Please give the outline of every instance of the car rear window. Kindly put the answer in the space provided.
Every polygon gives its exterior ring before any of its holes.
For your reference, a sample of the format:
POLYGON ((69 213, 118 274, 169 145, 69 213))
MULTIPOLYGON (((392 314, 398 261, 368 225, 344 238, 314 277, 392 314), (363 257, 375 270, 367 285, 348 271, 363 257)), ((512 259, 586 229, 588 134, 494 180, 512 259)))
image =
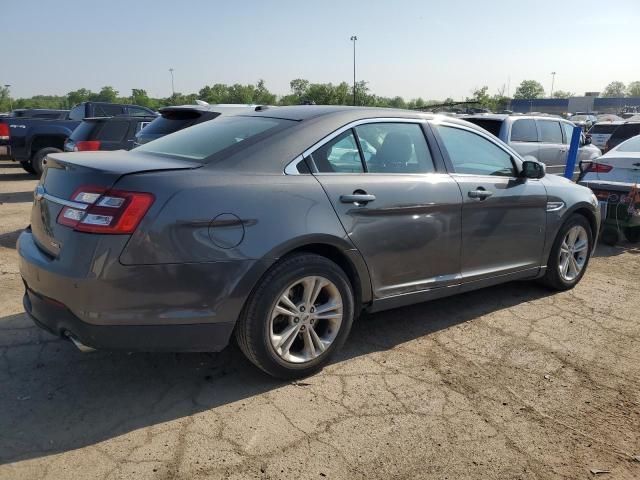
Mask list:
POLYGON ((621 144, 617 147, 617 151, 624 152, 640 152, 640 134, 628 140, 621 144))
POLYGON ((295 124, 296 121, 266 117, 255 117, 231 116, 222 118, 212 122, 204 122, 187 129, 181 130, 138 147, 135 151, 169 155, 189 161, 197 160, 207 164, 211 157, 241 143, 248 145, 295 124))
POLYGON ((74 141, 91 140, 95 138, 95 134, 99 126, 104 122, 98 121, 83 121, 77 126, 71 134, 69 138, 74 141))
POLYGON ((503 122, 502 120, 490 119, 468 118, 464 119, 486 130, 490 133, 497 137, 499 137, 500 132, 503 122))
POLYGON ((625 139, 630 138, 636 135, 640 134, 640 123, 632 123, 626 124, 621 125, 616 129, 612 135, 611 139, 621 141, 625 139))
MULTIPOLYGON (((175 111, 163 112, 161 117, 159 117, 152 121, 145 129, 144 134, 159 135, 163 136, 177 131, 186 128, 199 122, 202 116, 201 112, 190 110, 185 111, 175 111)), ((214 119, 217 115, 214 114, 210 116, 210 119, 214 119)))
POLYGON ((607 124, 596 124, 590 129, 588 133, 593 134, 610 134, 614 132, 618 126, 619 125, 607 124))
POLYGON ((129 129, 129 121, 113 120, 102 122, 102 127, 98 134, 98 140, 119 142, 124 139, 129 129))

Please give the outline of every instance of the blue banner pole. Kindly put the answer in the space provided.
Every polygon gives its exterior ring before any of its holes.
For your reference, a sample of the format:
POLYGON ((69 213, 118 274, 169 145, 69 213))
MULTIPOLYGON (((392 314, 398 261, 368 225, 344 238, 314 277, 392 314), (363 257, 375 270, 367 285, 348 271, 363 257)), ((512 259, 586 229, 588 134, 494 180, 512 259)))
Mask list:
POLYGON ((582 129, 578 126, 574 126, 571 139, 564 175, 567 178, 571 180, 573 179, 574 172, 577 161, 578 152, 582 129))

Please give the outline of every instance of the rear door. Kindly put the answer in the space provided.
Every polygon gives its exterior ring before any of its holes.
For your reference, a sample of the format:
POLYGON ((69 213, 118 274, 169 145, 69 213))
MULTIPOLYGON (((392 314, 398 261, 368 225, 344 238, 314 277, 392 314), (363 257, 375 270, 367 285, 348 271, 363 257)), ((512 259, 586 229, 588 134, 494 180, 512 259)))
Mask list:
POLYGON ((565 168, 568 150, 568 145, 564 143, 561 123, 556 120, 537 119, 536 122, 538 127, 539 141, 539 160, 545 164, 547 168, 547 173, 556 174, 562 174, 565 168))
POLYGON ((488 136, 459 125, 441 123, 433 125, 453 177, 459 185, 462 193, 462 241, 461 270, 463 283, 518 272, 534 272, 540 266, 545 237, 547 192, 540 180, 522 179, 517 174, 517 166, 510 152, 495 142, 488 136))
POLYGON ((460 273, 461 194, 456 182, 441 167, 437 168, 426 140, 423 126, 418 122, 404 122, 400 120, 370 120, 338 132, 323 144, 315 147, 307 156, 314 168, 314 174, 325 190, 347 234, 364 258, 370 271, 375 298, 381 298, 434 288, 456 283, 460 273))
POLYGON ((512 122, 507 143, 518 153, 524 158, 529 157, 538 160, 539 156, 538 131, 534 119, 517 119, 512 122))

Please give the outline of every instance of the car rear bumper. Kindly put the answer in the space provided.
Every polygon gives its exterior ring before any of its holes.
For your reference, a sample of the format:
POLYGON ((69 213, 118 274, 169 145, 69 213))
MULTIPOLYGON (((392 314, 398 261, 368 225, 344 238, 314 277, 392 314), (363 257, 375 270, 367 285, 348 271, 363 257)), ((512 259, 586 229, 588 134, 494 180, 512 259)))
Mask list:
POLYGON ((153 351, 216 352, 222 350, 227 344, 234 327, 234 322, 168 325, 93 325, 82 321, 61 303, 35 293, 27 288, 23 300, 25 311, 37 325, 55 335, 63 337, 71 337, 85 346, 95 349, 130 351, 153 351))
MULTIPOLYGON (((135 351, 219 351, 227 345, 240 312, 253 285, 248 279, 248 272, 256 262, 245 260, 196 264, 122 265, 117 259, 119 248, 101 249, 99 241, 90 261, 82 262, 79 250, 74 256, 76 261, 65 264, 64 260, 51 258, 37 246, 30 231, 26 230, 19 237, 17 247, 20 258, 20 270, 26 289, 24 300, 25 309, 37 324, 57 335, 72 336, 87 346, 99 349, 135 351)), ((85 243, 92 243, 88 237, 85 243)))

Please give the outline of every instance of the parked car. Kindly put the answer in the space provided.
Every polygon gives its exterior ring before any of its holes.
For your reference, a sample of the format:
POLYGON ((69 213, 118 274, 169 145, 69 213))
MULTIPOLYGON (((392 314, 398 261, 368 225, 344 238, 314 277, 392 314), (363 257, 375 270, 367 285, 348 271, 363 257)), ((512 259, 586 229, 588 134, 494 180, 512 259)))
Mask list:
POLYGON ((40 118, 59 119, 63 119, 67 117, 69 110, 51 109, 16 109, 11 112, 9 116, 11 117, 24 118, 22 117, 33 118, 40 118))
POLYGON ((585 132, 589 130, 597 121, 597 116, 593 113, 581 112, 577 112, 570 116, 568 120, 569 120, 576 125, 580 126, 585 132))
POLYGON ((640 135, 640 121, 627 121, 617 127, 611 135, 607 141, 604 151, 605 153, 613 149, 618 145, 630 138, 635 136, 640 135))
POLYGON ((609 139, 618 126, 624 123, 623 121, 612 121, 608 122, 598 122, 592 126, 588 133, 591 137, 592 144, 599 148, 600 150, 604 151, 606 148, 606 144, 609 139))
POLYGON ((24 169, 39 176, 42 171, 42 161, 47 154, 62 151, 66 140, 83 119, 88 117, 109 116, 126 114, 134 116, 146 116, 156 114, 152 110, 134 105, 113 104, 102 102, 83 102, 70 110, 62 119, 36 118, 22 118, 8 117, 0 118, 0 153, 5 149, 7 155, 15 161, 19 161, 24 169))
POLYGON ((165 107, 159 110, 160 116, 156 119, 142 131, 135 135, 135 145, 141 145, 166 135, 191 126, 223 116, 242 114, 263 110, 266 106, 236 104, 238 105, 227 104, 225 105, 186 105, 165 107))
MULTIPOLYGON (((559 118, 523 115, 519 116, 492 114, 493 115, 468 116, 464 119, 483 128, 507 143, 523 157, 537 160, 545 164, 548 173, 562 174, 565 169, 570 141, 574 126, 572 122, 559 118)), ((600 156, 601 152, 596 146, 592 145, 590 139, 582 135, 576 163, 575 175, 579 173, 578 166, 580 161, 589 161, 600 156)))
POLYGON ((590 190, 557 176, 545 176, 543 164, 526 159, 486 131, 460 119, 401 110, 330 106, 296 106, 221 118, 185 129, 128 151, 49 154, 41 181, 36 188, 30 226, 17 240, 21 274, 26 287, 24 307, 37 324, 86 348, 134 351, 220 351, 234 334, 242 350, 255 365, 275 376, 289 378, 307 375, 321 368, 345 341, 354 320, 362 310, 380 311, 513 280, 539 279, 553 289, 566 290, 575 286, 585 273, 599 224, 597 202, 590 190), (341 172, 343 163, 355 159, 356 174, 341 172), (360 139, 374 147, 375 155, 363 155, 360 139))
POLYGON ((134 145, 135 135, 157 118, 157 114, 152 116, 125 116, 85 118, 74 130, 64 144, 64 151, 69 152, 104 150, 130 150, 134 145))
POLYGON ((622 183, 630 187, 640 183, 640 135, 639 135, 626 140, 610 150, 605 154, 592 162, 585 175, 583 176, 582 181, 587 182, 593 181, 622 183))

